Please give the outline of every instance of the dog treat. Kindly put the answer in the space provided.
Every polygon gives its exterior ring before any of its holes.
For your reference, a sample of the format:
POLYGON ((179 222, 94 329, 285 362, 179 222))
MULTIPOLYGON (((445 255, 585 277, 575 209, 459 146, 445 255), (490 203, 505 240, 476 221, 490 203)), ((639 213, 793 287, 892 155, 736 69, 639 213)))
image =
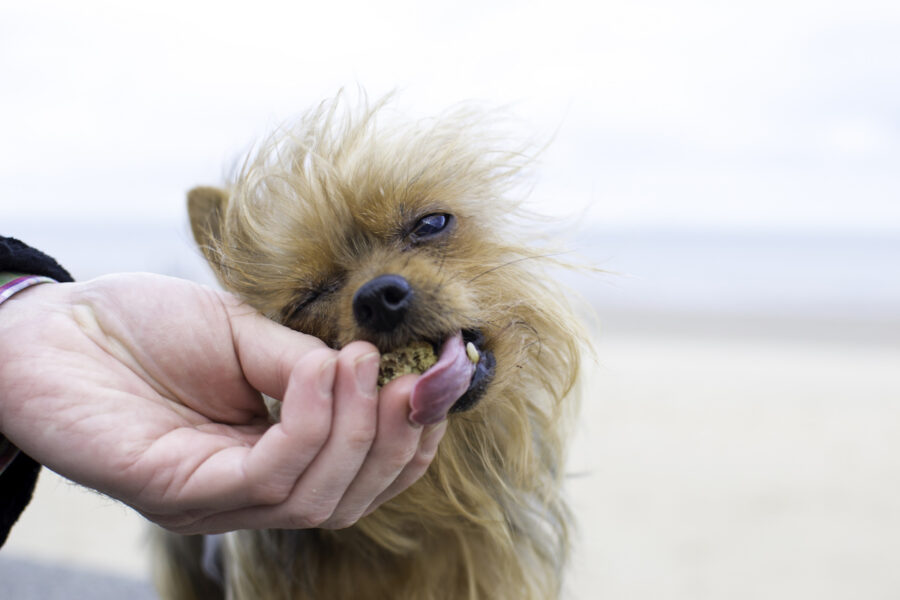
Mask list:
POLYGON ((406 374, 421 374, 437 362, 437 357, 431 344, 423 341, 415 341, 406 346, 396 349, 381 356, 378 380, 378 385, 382 386, 394 379, 406 374))

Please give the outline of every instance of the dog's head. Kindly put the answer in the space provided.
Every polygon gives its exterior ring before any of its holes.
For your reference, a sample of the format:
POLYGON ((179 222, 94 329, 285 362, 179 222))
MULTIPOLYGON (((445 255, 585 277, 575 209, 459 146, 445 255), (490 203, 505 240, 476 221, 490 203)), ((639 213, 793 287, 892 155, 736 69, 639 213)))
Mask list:
POLYGON ((379 106, 348 117, 335 102, 310 113, 293 129, 268 141, 228 188, 195 188, 189 195, 189 213, 194 236, 225 287, 274 320, 317 337, 336 349, 354 340, 370 340, 383 354, 421 340, 434 346, 440 361, 425 373, 418 384, 451 390, 437 406, 417 406, 414 390, 413 418, 424 423, 439 421, 448 413, 472 409, 519 375, 522 368, 542 370, 556 362, 546 354, 557 351, 568 320, 559 316, 559 299, 531 269, 541 252, 513 235, 516 203, 504 197, 523 168, 523 153, 499 151, 491 138, 473 131, 491 125, 485 117, 464 111, 433 121, 421 121, 404 127, 380 128, 376 118, 379 106), (554 345, 538 357, 549 336, 554 345))

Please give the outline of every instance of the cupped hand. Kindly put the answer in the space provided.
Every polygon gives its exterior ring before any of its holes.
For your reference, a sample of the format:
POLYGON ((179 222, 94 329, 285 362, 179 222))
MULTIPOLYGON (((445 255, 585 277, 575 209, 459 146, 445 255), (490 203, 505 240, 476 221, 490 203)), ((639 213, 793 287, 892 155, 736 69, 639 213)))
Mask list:
POLYGON ((246 528, 344 528, 409 486, 424 473, 434 455, 446 424, 423 428, 409 422, 409 396, 415 376, 402 377, 377 390, 378 351, 371 344, 356 341, 337 352, 316 339, 271 322, 230 295, 182 280, 149 274, 110 275, 84 283, 44 284, 25 290, 0 305, 0 432, 35 460, 66 477, 124 501, 156 523, 179 533, 213 533, 246 528), (283 402, 280 422, 272 425, 260 392, 283 402))

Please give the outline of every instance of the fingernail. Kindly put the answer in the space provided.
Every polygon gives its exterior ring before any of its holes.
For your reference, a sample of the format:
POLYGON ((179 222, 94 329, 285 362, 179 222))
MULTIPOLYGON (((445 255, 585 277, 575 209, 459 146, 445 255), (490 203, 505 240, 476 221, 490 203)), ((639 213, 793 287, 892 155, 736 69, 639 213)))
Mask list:
POLYGON ((375 387, 379 365, 379 355, 376 351, 360 357, 355 361, 354 368, 358 392, 366 395, 370 395, 375 391, 375 387))
POLYGON ((318 376, 318 384, 320 392, 323 396, 329 396, 332 394, 336 370, 335 366, 337 361, 336 357, 327 360, 321 365, 318 376))

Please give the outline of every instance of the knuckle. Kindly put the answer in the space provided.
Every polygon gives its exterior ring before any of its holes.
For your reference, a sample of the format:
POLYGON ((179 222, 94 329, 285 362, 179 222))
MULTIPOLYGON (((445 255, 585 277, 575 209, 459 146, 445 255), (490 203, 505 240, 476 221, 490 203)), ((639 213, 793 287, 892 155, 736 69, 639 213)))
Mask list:
POLYGON ((199 521, 195 519, 181 518, 172 518, 168 519, 150 519, 162 528, 173 533, 183 535, 190 535, 198 528, 199 521))
POLYGON ((415 460, 417 453, 417 447, 413 443, 392 448, 384 453, 384 464, 386 468, 396 471, 402 469, 415 460))
POLYGON ((344 514, 336 515, 329 519, 322 527, 335 530, 348 528, 357 523, 361 515, 353 513, 351 514, 344 514))
POLYGON ((247 481, 249 486, 247 492, 250 501, 255 504, 268 505, 276 505, 286 501, 292 490, 294 482, 285 472, 265 472, 255 471, 248 474, 247 481))
POLYGON ((290 528, 302 529, 322 528, 334 515, 338 507, 339 499, 331 497, 329 493, 320 494, 308 489, 300 498, 298 502, 293 504, 287 518, 290 528))
POLYGON ((325 445, 331 434, 331 423, 330 418, 312 418, 307 422, 302 441, 303 450, 314 454, 325 445))
POLYGON ((424 451, 420 449, 415 454, 409 462, 408 467, 419 476, 426 471, 432 462, 435 456, 435 452, 431 451, 424 451))
POLYGON ((187 509, 165 512, 151 511, 141 508, 136 508, 137 512, 144 518, 162 528, 169 531, 178 531, 192 527, 197 523, 211 514, 208 511, 200 509, 187 509))
POLYGON ((371 447, 375 438, 376 430, 374 425, 360 426, 348 432, 345 438, 345 442, 351 451, 362 452, 367 452, 371 447))
POLYGON ((331 510, 324 510, 318 507, 313 508, 309 507, 301 515, 293 515, 289 520, 292 527, 299 529, 322 528, 325 523, 330 519, 332 514, 331 510))
POLYGON ((276 505, 282 502, 288 497, 290 490, 286 486, 271 483, 267 484, 258 484, 252 489, 251 494, 252 500, 255 504, 270 505, 276 505))

